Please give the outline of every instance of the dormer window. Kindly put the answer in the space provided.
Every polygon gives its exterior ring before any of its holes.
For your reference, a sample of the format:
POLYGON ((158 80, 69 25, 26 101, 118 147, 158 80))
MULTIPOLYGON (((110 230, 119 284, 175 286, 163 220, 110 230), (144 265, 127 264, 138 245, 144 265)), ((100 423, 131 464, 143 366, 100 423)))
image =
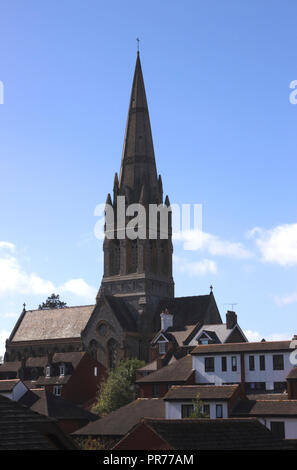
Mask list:
POLYGON ((49 364, 47 367, 46 365, 45 373, 45 377, 50 377, 51 375, 51 367, 49 364))
POLYGON ((157 343, 159 344, 159 354, 165 354, 166 352, 166 342, 161 342, 157 343))
POLYGON ((59 367, 59 375, 61 376, 65 376, 65 365, 63 364, 62 363, 59 367))
POLYGON ((198 342, 202 345, 204 345, 209 344, 209 340, 205 338, 206 339, 202 339, 198 342))

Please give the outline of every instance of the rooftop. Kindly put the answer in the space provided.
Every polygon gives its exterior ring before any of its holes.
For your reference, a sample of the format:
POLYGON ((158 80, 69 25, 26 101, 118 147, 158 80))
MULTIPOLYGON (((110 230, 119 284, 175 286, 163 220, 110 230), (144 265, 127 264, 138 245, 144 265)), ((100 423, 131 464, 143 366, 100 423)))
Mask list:
POLYGON ((239 385, 225 385, 219 386, 209 385, 182 385, 180 386, 172 386, 171 388, 164 397, 164 400, 170 401, 183 400, 194 400, 199 393, 199 399, 212 400, 227 400, 232 397, 234 393, 239 387, 239 385))
POLYGON ((192 365, 192 359, 191 355, 187 355, 182 358, 173 362, 173 363, 163 367, 153 372, 148 375, 137 380, 136 383, 146 383, 169 382, 184 382, 190 377, 193 372, 192 365))
POLYGON ((165 405, 163 399, 157 398, 138 398, 138 399, 124 406, 102 418, 85 426, 74 433, 75 435, 98 436, 102 435, 107 436, 123 436, 134 426, 138 423, 141 418, 146 417, 156 418, 157 417, 165 418, 165 405))
POLYGON ((232 352, 252 352, 275 351, 288 351, 291 346, 291 341, 290 340, 286 341, 270 341, 243 343, 233 343, 217 344, 199 345, 193 350, 191 354, 196 355, 202 355, 212 353, 216 354, 232 352))

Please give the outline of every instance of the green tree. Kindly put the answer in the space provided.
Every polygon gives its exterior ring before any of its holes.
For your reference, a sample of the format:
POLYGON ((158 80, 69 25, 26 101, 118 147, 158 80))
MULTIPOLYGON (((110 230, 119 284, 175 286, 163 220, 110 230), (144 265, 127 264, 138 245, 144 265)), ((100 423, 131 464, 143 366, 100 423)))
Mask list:
POLYGON ((206 418, 207 416, 207 414, 203 412, 203 403, 200 399, 200 395, 198 392, 196 395, 196 398, 193 402, 193 410, 189 417, 190 418, 206 418))
POLYGON ((99 386, 96 403, 92 407, 91 411, 100 415, 103 416, 133 401, 134 397, 134 383, 136 379, 136 370, 145 365, 145 362, 137 359, 128 359, 120 362, 118 366, 110 371, 108 376, 104 382, 99 386))
POLYGON ((52 309, 63 308, 67 306, 66 302, 61 301, 59 297, 59 295, 53 294, 52 295, 48 297, 46 301, 39 305, 39 310, 48 309, 52 309))

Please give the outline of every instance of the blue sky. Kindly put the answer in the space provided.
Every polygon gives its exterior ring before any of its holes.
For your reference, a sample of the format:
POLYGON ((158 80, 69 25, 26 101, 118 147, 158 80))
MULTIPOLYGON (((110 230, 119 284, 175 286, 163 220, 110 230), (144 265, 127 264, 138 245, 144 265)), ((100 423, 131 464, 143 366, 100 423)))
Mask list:
POLYGON ((177 296, 207 294, 211 283, 223 318, 229 303, 235 303, 240 323, 251 339, 290 337, 296 333, 297 293, 296 279, 297 265, 296 177, 297 169, 297 106, 290 103, 290 82, 297 79, 296 2, 268 0, 152 1, 32 1, 2 0, 1 4, 0 27, 0 79, 4 86, 4 103, 0 106, 1 206, 0 259, 0 351, 25 302, 28 308, 35 308, 54 290, 70 305, 91 304, 102 277, 102 245, 94 236, 95 206, 105 201, 107 193, 112 190, 114 172, 119 170, 129 98, 136 56, 136 36, 140 37, 141 58, 149 106, 158 170, 162 175, 165 192, 173 203, 203 203, 203 243, 199 246, 191 241, 189 250, 184 250, 187 237, 175 241, 174 276, 177 296))

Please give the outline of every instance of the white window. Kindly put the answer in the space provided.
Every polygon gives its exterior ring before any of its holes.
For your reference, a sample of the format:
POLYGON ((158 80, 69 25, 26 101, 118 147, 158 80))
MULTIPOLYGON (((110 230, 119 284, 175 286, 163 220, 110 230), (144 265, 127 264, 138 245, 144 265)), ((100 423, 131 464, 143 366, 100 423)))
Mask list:
POLYGON ((97 377, 98 373, 98 369, 95 365, 94 370, 94 376, 97 377))
POLYGON ((61 394, 62 386, 60 385, 54 385, 53 390, 53 394, 56 396, 61 396, 61 394))
POLYGON ((64 376, 65 374, 65 366, 66 365, 62 364, 59 366, 60 376, 64 376))
POLYGON ((165 354, 166 352, 166 343, 164 342, 159 342, 159 354, 165 354))
POLYGON ((48 366, 46 366, 45 375, 46 377, 50 377, 51 375, 51 368, 48 364, 48 366))

